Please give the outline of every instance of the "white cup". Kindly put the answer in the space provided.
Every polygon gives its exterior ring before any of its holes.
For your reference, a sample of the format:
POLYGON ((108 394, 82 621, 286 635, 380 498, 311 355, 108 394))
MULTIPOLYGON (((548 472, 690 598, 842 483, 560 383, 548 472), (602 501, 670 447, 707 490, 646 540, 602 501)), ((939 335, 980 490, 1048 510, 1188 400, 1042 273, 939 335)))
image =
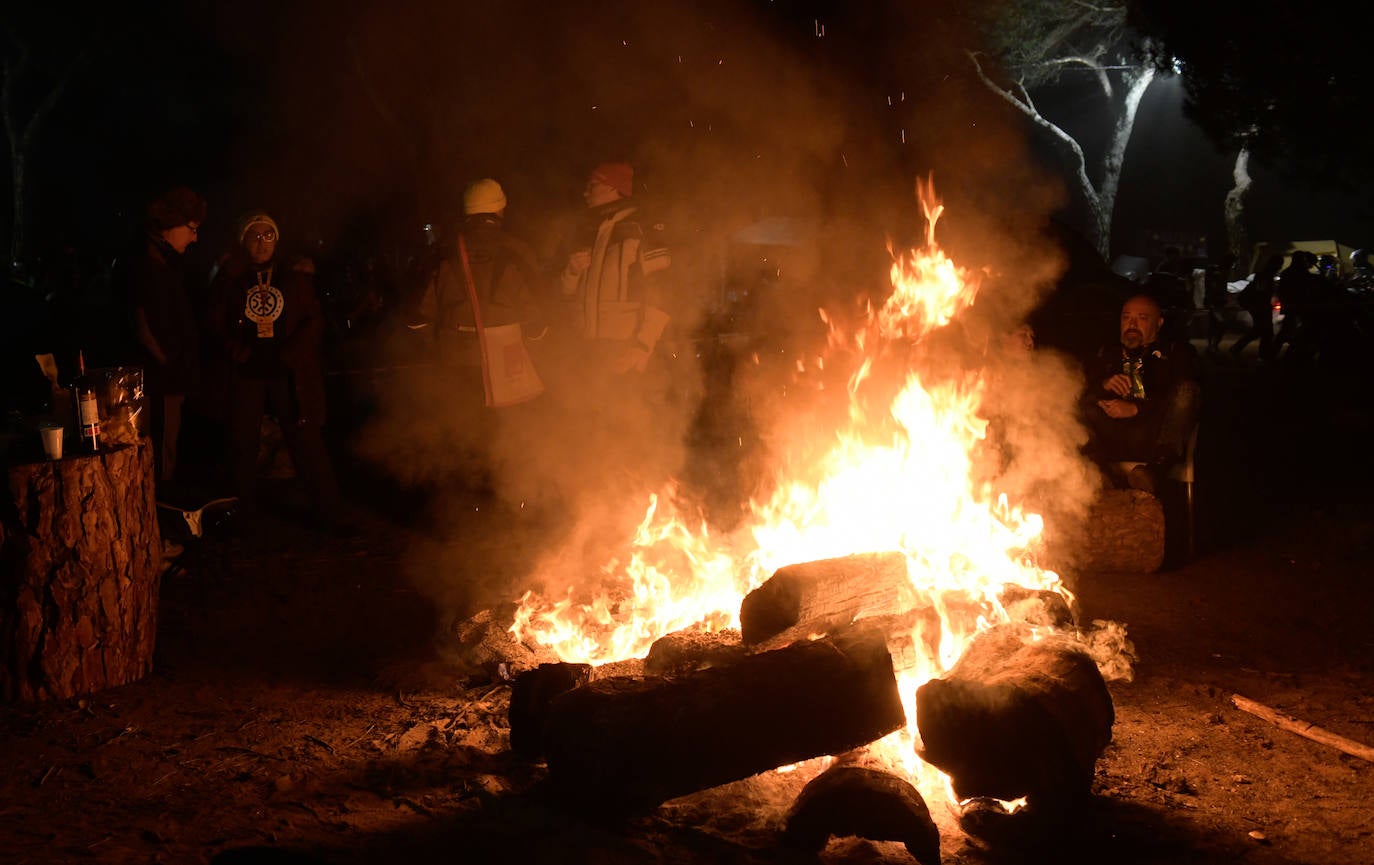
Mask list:
POLYGON ((62 458, 63 450, 64 428, 59 425, 43 425, 40 429, 44 451, 48 459, 57 460, 62 458))

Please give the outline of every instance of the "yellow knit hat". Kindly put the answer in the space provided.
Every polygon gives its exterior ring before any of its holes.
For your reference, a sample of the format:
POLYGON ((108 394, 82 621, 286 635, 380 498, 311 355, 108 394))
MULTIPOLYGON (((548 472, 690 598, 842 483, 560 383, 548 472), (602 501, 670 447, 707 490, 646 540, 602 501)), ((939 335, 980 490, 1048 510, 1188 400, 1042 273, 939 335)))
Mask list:
POLYGON ((507 207, 507 201, 504 191, 497 181, 489 178, 485 178, 470 182, 463 192, 464 213, 468 215, 484 213, 498 214, 507 207))

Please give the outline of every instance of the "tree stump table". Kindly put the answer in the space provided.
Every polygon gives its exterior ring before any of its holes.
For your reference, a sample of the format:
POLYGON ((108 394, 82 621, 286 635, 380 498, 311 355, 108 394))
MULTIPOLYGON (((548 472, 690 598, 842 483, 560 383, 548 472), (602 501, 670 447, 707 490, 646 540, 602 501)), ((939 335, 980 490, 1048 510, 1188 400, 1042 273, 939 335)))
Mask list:
POLYGON ((135 681, 150 672, 155 640, 162 559, 153 478, 153 456, 150 441, 144 438, 137 443, 111 448, 96 454, 70 454, 62 459, 15 463, 7 466, 7 484, 0 498, 0 698, 7 701, 61 699, 135 681))

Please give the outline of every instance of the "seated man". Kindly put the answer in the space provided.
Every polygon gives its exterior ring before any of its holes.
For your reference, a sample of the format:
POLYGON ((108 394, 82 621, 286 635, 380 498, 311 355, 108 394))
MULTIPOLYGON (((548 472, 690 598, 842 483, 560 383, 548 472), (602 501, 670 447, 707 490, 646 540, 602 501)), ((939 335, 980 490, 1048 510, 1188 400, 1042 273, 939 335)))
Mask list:
POLYGON ((1119 344, 1104 346, 1086 366, 1087 389, 1080 405, 1090 434, 1088 454, 1110 476, 1116 462, 1141 462, 1125 480, 1130 487, 1153 493, 1160 478, 1183 457, 1189 436, 1198 419, 1201 392, 1197 354, 1187 341, 1165 344, 1158 340, 1164 319, 1160 305, 1151 296, 1139 295, 1129 298, 1121 308, 1119 344))

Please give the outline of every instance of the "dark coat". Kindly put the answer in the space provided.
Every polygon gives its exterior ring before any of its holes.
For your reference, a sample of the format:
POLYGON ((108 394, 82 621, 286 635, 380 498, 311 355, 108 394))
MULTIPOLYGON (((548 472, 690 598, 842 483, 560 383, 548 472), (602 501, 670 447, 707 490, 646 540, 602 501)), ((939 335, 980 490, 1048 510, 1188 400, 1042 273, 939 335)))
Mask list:
MULTIPOLYGON (((1180 382, 1200 380, 1198 354, 1188 342, 1181 341, 1170 344, 1157 342, 1144 346, 1140 355, 1145 398, 1134 400, 1138 407, 1138 414, 1131 418, 1114 420, 1113 425, 1157 429, 1180 382)), ((1102 387, 1104 381, 1123 371, 1123 347, 1117 343, 1102 347, 1085 368, 1087 386, 1083 399, 1083 409, 1092 416, 1102 414, 1096 405, 1097 400, 1122 398, 1102 387)))
POLYGON ((199 379, 199 338, 188 291, 184 258, 159 236, 151 234, 146 237, 141 253, 129 264, 127 290, 136 316, 140 311, 167 362, 161 363, 141 344, 137 352, 149 386, 167 394, 185 394, 193 390, 199 379))
MULTIPOLYGON (((503 230, 496 218, 483 213, 467 217, 458 232, 466 248, 468 261, 484 328, 518 323, 523 325, 526 337, 536 337, 545 324, 539 300, 541 273, 532 250, 523 242, 503 230)), ((433 327, 445 361, 474 365, 479 363, 475 324, 459 243, 455 240, 452 250, 441 261, 427 285, 420 303, 420 316, 433 327)))
POLYGON ((211 349, 230 365, 231 377, 264 380, 288 378, 293 384, 298 416, 323 423, 325 413, 322 348, 323 316, 311 274, 275 267, 268 271, 254 267, 246 256, 236 252, 227 259, 211 283, 208 322, 211 349), (277 291, 276 295, 259 287, 268 284, 277 291))

